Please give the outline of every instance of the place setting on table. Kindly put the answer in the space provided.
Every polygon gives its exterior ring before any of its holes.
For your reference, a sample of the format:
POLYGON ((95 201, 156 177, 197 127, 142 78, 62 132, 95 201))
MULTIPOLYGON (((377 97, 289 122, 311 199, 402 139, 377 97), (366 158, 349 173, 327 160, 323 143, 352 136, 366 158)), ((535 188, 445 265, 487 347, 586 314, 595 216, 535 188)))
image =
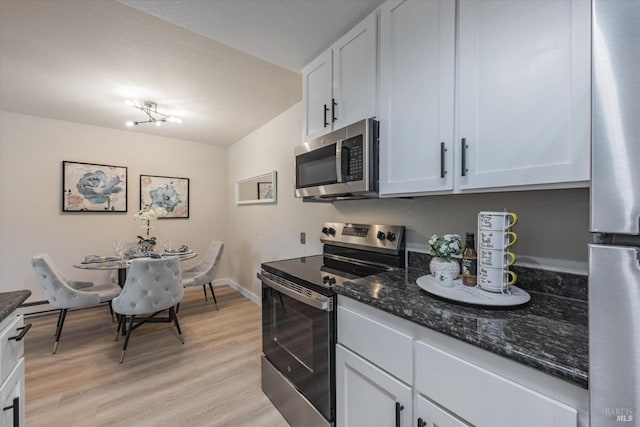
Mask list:
POLYGON ((105 256, 93 254, 84 256, 80 263, 74 264, 74 268, 94 270, 118 270, 118 284, 123 287, 126 276, 126 271, 130 264, 131 260, 145 258, 164 258, 172 256, 177 256, 182 262, 196 257, 197 253, 184 244, 174 250, 172 243, 168 241, 162 241, 163 251, 157 251, 153 249, 149 251, 143 251, 138 243, 129 246, 121 241, 114 241, 113 246, 115 256, 105 256))
POLYGON ((121 287, 125 284, 127 270, 130 264, 131 260, 143 258, 160 258, 172 256, 177 256, 182 262, 196 257, 197 253, 193 251, 185 243, 175 249, 172 242, 168 240, 161 240, 162 251, 156 251, 157 240, 156 237, 150 235, 151 225, 152 222, 166 216, 168 212, 165 208, 160 206, 156 207, 147 206, 135 215, 134 219, 140 223, 146 233, 137 236, 138 240, 137 244, 127 244, 120 240, 114 241, 112 247, 115 256, 104 256, 92 254, 85 256, 79 264, 74 264, 74 267, 82 269, 101 270, 118 270, 118 283, 121 287))

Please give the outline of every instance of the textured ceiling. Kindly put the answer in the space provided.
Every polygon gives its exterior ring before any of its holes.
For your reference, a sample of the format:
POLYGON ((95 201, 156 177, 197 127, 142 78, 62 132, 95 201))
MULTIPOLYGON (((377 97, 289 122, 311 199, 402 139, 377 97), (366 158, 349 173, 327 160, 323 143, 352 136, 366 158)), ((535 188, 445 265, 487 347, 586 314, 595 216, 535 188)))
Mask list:
POLYGON ((156 4, 158 18, 114 0, 0 0, 0 109, 13 112, 213 144, 230 145, 301 100, 301 77, 297 70, 378 4, 378 0, 192 0, 150 2, 126 1, 139 7, 156 4), (156 101, 159 111, 183 117, 184 124, 166 124, 159 128, 149 124, 130 128, 123 126, 126 120, 145 120, 145 113, 123 105, 124 98, 156 101), (342 3, 351 3, 357 19, 342 17, 342 28, 322 31, 322 42, 315 45, 308 44, 304 24, 310 29, 329 17, 343 12, 342 3), (285 29, 284 21, 300 20, 300 25, 285 29), (318 3, 328 9, 317 15, 318 3), (264 5, 274 6, 270 13, 264 12, 264 5), (202 28, 218 28, 219 32, 207 32, 202 28), (206 37, 219 37, 226 45, 206 37), (264 23, 255 24, 261 13, 264 23))
POLYGON ((381 4, 383 0, 190 0, 168 1, 146 0, 117 0, 126 4, 191 31, 233 47, 267 61, 298 72, 308 63, 323 51, 341 35, 381 4))

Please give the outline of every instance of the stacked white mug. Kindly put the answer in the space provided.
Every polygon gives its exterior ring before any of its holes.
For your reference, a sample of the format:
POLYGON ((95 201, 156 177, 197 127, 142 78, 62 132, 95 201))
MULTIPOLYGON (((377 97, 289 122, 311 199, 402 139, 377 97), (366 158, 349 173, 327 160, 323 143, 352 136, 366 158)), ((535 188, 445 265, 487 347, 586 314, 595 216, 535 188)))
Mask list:
POLYGON ((515 213, 507 212, 490 212, 484 211, 478 213, 478 270, 477 277, 478 285, 484 290, 495 292, 508 292, 508 286, 515 284, 518 276, 508 268, 516 262, 516 255, 509 250, 517 241, 518 235, 510 229, 517 223, 518 218, 515 213))

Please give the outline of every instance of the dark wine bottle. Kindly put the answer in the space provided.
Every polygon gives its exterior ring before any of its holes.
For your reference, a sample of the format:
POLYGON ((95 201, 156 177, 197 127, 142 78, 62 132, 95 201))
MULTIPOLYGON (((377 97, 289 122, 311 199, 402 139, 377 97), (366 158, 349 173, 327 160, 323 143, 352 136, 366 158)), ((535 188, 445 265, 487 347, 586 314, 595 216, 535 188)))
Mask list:
POLYGON ((463 252, 462 265, 462 284, 469 286, 477 286, 477 253, 475 247, 475 240, 474 233, 466 233, 466 239, 465 248, 463 252))

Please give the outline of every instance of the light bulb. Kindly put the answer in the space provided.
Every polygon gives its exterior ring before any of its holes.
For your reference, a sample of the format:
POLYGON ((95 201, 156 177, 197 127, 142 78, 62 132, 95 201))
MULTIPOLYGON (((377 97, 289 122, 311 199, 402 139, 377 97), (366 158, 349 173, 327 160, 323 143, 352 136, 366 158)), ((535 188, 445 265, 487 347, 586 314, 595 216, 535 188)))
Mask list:
POLYGON ((133 106, 134 105, 132 100, 128 99, 125 99, 124 101, 125 105, 129 106, 133 106))
POLYGON ((132 127, 136 124, 132 121, 128 121, 125 123, 127 127, 132 127))
POLYGON ((169 122, 176 123, 182 123, 183 121, 180 117, 172 116, 171 115, 168 119, 169 122))
POLYGON ((154 122, 157 127, 161 127, 162 125, 162 121, 159 120, 154 122))

